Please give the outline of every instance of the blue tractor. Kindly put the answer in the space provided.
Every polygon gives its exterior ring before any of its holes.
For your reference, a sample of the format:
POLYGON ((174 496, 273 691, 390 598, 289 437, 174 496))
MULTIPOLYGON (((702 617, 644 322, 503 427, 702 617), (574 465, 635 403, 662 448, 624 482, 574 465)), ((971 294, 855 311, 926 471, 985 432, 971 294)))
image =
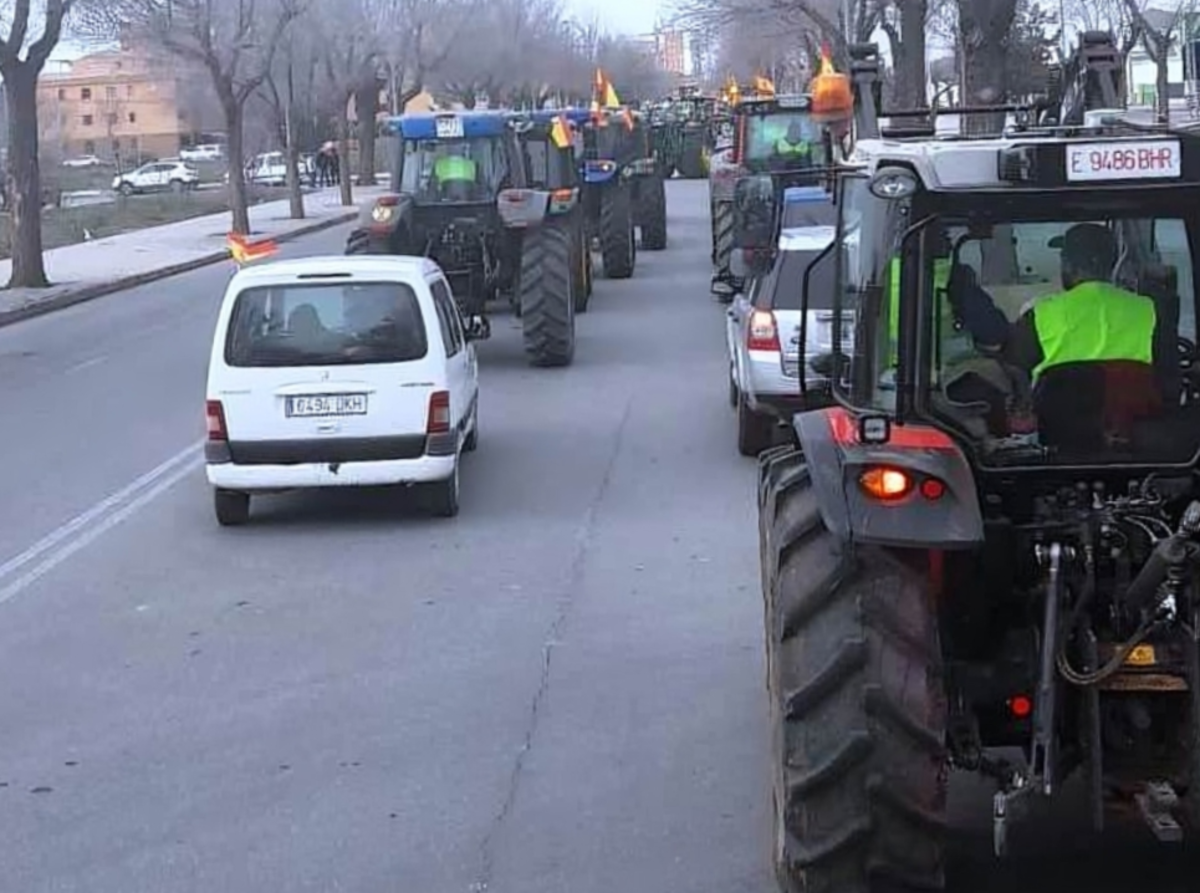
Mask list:
MULTIPOLYGON (((510 113, 501 111, 407 114, 389 120, 388 131, 397 138, 391 173, 392 190, 364 209, 358 224, 349 237, 345 253, 427 256, 436 261, 449 279, 466 328, 476 340, 491 336, 486 305, 504 295, 518 305, 521 285, 524 251, 538 251, 538 239, 524 239, 524 228, 506 224, 500 210, 501 196, 519 195, 530 186, 528 165, 510 113)), ((574 359, 574 300, 569 290, 561 295, 548 294, 522 318, 525 329, 538 329, 539 336, 525 339, 534 366, 565 366, 574 359)))
POLYGON ((634 272, 637 249, 636 229, 641 229, 641 246, 647 250, 663 250, 667 244, 665 184, 661 169, 656 163, 650 139, 650 128, 639 113, 628 110, 606 110, 597 114, 585 109, 573 108, 563 112, 575 125, 580 135, 576 148, 581 167, 583 202, 589 237, 599 244, 605 276, 613 279, 629 278, 634 272))

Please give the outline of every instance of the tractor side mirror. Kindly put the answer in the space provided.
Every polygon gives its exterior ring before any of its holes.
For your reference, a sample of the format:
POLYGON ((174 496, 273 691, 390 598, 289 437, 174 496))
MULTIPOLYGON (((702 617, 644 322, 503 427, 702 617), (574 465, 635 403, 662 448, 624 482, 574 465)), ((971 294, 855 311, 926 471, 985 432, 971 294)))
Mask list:
POLYGON ((734 192, 734 249, 748 249, 755 252, 769 252, 774 248, 776 211, 778 202, 772 178, 768 176, 749 176, 736 181, 734 192))

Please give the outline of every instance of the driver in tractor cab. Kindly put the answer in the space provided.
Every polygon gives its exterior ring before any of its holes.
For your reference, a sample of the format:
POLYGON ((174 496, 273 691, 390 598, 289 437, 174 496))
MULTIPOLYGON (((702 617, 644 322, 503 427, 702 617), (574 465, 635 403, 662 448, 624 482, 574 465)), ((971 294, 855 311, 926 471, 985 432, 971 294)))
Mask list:
POLYGON ((478 168, 477 163, 466 154, 469 150, 465 144, 461 146, 447 145, 439 147, 439 151, 434 164, 433 177, 439 196, 452 201, 468 201, 472 199, 477 180, 478 168))
POLYGON ((975 280, 972 269, 955 282, 952 295, 961 320, 982 350, 1031 375, 1039 433, 1043 444, 1089 453, 1130 441, 1133 423, 1156 414, 1163 406, 1154 366, 1157 316, 1154 300, 1123 289, 1110 281, 1120 256, 1113 232, 1103 226, 1084 222, 1070 227, 1063 236, 1051 240, 1050 247, 1061 249, 1062 291, 1039 298, 1012 324, 975 280))
POLYGON ((811 143, 805 136, 803 127, 800 121, 794 119, 789 125, 786 133, 777 139, 773 147, 772 157, 790 168, 811 166, 811 143))

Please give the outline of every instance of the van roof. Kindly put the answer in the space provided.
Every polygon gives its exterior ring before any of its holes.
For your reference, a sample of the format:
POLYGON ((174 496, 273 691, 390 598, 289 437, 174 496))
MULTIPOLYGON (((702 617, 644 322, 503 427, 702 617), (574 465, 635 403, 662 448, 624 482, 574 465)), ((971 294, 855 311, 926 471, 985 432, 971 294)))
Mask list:
POLYGON ((317 274, 348 274, 353 277, 376 276, 401 280, 423 279, 430 274, 438 271, 437 263, 423 256, 387 255, 324 255, 282 260, 256 264, 242 268, 235 274, 234 281, 247 284, 262 281, 292 280, 302 276, 317 274))

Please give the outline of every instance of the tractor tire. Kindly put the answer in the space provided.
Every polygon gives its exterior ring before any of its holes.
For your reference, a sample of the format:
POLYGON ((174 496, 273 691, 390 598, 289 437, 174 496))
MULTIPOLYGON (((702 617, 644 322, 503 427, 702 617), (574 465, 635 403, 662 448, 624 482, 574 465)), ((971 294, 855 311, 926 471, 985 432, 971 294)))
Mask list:
POLYGON ((592 272, 592 261, 590 244, 585 231, 581 228, 575 237, 573 250, 572 269, 574 273, 574 310, 576 314, 587 312, 590 298, 593 290, 592 272))
POLYGON ((345 251, 345 255, 361 255, 370 253, 370 240, 369 235, 365 230, 359 229, 355 229, 348 237, 345 251))
POLYGON ((924 889, 944 888, 943 848, 946 825, 945 749, 946 699, 942 687, 936 611, 926 577, 886 549, 870 546, 851 547, 827 531, 802 453, 794 449, 773 452, 761 465, 766 490, 760 494, 760 532, 772 741, 775 869, 781 888, 789 893, 873 893, 885 882, 924 889))
POLYGON ((526 234, 522 250, 519 283, 520 314, 522 322, 524 347, 532 365, 536 367, 559 367, 569 365, 573 360, 575 345, 575 298, 573 285, 572 252, 573 237, 569 228, 548 223, 526 234))
POLYGON ((730 266, 734 243, 734 217, 732 202, 718 201, 713 203, 712 208, 713 270, 714 277, 718 279, 727 279, 731 276, 730 266))
POLYGON ((602 259, 605 277, 611 279, 626 279, 632 276, 635 268, 636 252, 631 191, 625 184, 606 189, 601 200, 599 231, 602 259))
POLYGON ((707 176, 704 158, 704 141, 701 133, 692 138, 685 137, 682 142, 677 168, 682 179, 701 179, 707 176))
POLYGON ((667 205, 664 179, 656 176, 643 181, 639 212, 641 235, 641 247, 646 250, 657 251, 667 249, 667 205))

